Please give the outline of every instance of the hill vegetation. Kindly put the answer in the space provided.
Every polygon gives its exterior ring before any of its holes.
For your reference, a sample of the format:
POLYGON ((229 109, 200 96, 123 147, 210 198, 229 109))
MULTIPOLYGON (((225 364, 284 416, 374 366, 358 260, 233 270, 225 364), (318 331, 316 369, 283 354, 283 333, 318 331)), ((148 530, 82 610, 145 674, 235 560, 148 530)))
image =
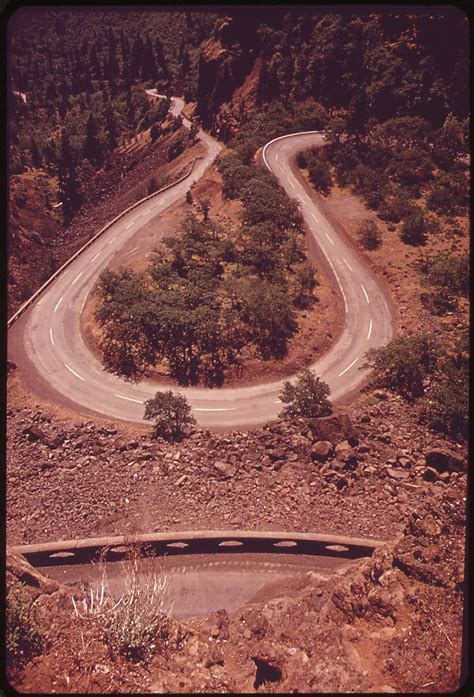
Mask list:
POLYGON ((251 167, 241 194, 243 205, 242 223, 236 228, 223 226, 210 219, 206 200, 198 202, 197 211, 186 218, 178 237, 167 238, 155 252, 145 272, 135 272, 125 269, 116 272, 104 271, 95 290, 100 300, 95 316, 102 331, 101 345, 105 367, 130 379, 141 379, 156 363, 163 363, 180 384, 194 384, 201 381, 208 385, 223 384, 225 368, 232 366, 238 370, 243 365, 246 351, 253 345, 263 359, 285 356, 288 341, 297 329, 297 312, 315 302, 314 290, 318 283, 314 266, 305 258, 300 214, 297 207, 264 169, 251 167))
POLYGON ((28 168, 43 168, 58 180, 66 225, 81 205, 81 183, 102 166, 109 167, 108 157, 125 136, 130 137, 146 129, 155 127, 154 136, 167 113, 168 104, 164 101, 152 106, 144 93, 144 87, 158 88, 159 92, 183 91, 189 100, 196 90, 198 46, 216 19, 213 13, 88 11, 84 8, 67 10, 25 8, 15 13, 10 20, 9 124, 10 174, 21 174, 28 168), (176 34, 181 37, 180 43, 175 41, 176 34))

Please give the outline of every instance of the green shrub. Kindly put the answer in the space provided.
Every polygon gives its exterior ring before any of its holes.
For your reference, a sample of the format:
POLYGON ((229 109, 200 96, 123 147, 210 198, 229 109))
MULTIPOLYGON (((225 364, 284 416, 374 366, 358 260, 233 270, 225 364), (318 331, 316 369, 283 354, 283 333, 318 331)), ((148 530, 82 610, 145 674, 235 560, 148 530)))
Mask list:
POLYGON ((372 219, 369 218, 362 221, 359 226, 358 231, 359 240, 364 248, 368 250, 373 250, 379 247, 382 241, 382 236, 380 230, 376 224, 372 219))
POLYGON ((20 669, 33 657, 40 654, 45 647, 46 643, 32 608, 32 600, 24 584, 16 580, 10 586, 7 592, 6 603, 6 629, 5 636, 8 672, 13 673, 20 669))
POLYGON ((179 138, 179 139, 170 144, 167 151, 167 157, 168 161, 171 161, 180 155, 184 151, 185 147, 185 142, 183 138, 179 138))
POLYGON ((432 291, 423 293, 422 293, 420 297, 423 304, 433 315, 441 316, 453 311, 458 307, 458 301, 457 299, 450 290, 444 287, 440 287, 432 291))
POLYGON ((431 285, 442 287, 446 289, 451 293, 455 295, 462 295, 466 296, 469 294, 470 286, 469 259, 467 255, 456 257, 444 255, 437 255, 439 256, 424 259, 419 263, 418 268, 423 277, 425 282, 431 285))
POLYGON ((322 149, 323 148, 312 148, 305 154, 309 178, 314 188, 320 193, 327 195, 329 194, 332 186, 332 177, 329 163, 322 149))
POLYGON ((422 210, 414 206, 407 214, 404 219, 400 235, 402 241, 407 244, 416 245, 423 245, 426 241, 426 221, 422 210))
POLYGON ((280 418, 293 418, 297 417, 314 418, 325 416, 332 413, 332 407, 331 403, 328 399, 330 392, 329 386, 318 377, 309 369, 305 369, 298 374, 296 384, 292 385, 288 380, 283 383, 283 389, 280 395, 280 400, 288 405, 280 413, 280 418))
POLYGON ((156 392, 154 397, 145 402, 145 411, 144 418, 147 420, 155 420, 154 432, 156 436, 160 436, 168 440, 178 440, 182 438, 187 428, 197 422, 191 414, 191 408, 184 395, 174 394, 171 390, 164 392, 156 392))
POLYGON ((314 265, 309 261, 305 261, 295 273, 295 281, 293 293, 293 301, 296 306, 300 308, 307 308, 315 301, 314 292, 314 288, 318 285, 314 265))
POLYGON ((462 215, 466 213, 469 200, 469 191, 468 180, 463 172, 454 172, 450 173, 440 173, 432 185, 427 201, 429 208, 434 211, 440 213, 456 215, 462 215))
POLYGON ((455 438, 467 439, 468 435, 469 405, 469 358, 466 354, 455 356, 450 358, 446 367, 444 376, 439 383, 433 387, 421 402, 420 418, 434 430, 448 435, 455 438))
POLYGON ((421 334, 408 337, 399 337, 394 339, 385 346, 377 349, 370 349, 366 354, 366 362, 363 367, 372 368, 374 372, 373 379, 376 385, 390 389, 411 400, 424 394, 424 379, 434 371, 438 362, 439 348, 432 337, 421 334))
POLYGON ((409 196, 407 196, 405 192, 400 191, 391 195, 385 189, 382 193, 386 199, 384 203, 379 208, 379 216, 384 220, 391 222, 398 223, 409 213, 411 207, 409 196))

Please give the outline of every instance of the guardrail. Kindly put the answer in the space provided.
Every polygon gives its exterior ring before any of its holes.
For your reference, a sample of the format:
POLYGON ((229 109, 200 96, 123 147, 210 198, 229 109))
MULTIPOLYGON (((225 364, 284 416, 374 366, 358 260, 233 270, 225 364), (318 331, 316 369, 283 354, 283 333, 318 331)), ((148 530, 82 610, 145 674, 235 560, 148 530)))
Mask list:
POLYGON ((119 536, 84 539, 15 546, 11 548, 12 552, 21 554, 34 566, 50 566, 89 563, 101 557, 108 561, 118 561, 124 559, 132 546, 143 545, 143 553, 157 555, 228 553, 248 552, 259 553, 292 553, 344 557, 350 559, 368 556, 385 543, 371 539, 311 533, 273 532, 229 530, 227 531, 187 531, 139 534, 132 536, 119 536))
POLYGON ((139 200, 126 209, 108 223, 95 235, 89 240, 66 261, 61 267, 57 269, 47 281, 17 310, 7 322, 7 328, 10 328, 13 324, 21 315, 58 276, 86 249, 91 245, 115 223, 135 208, 141 204, 169 189, 176 185, 188 177, 191 173, 197 160, 202 159, 202 156, 198 156, 194 160, 188 172, 173 182, 163 187, 157 191, 139 200))

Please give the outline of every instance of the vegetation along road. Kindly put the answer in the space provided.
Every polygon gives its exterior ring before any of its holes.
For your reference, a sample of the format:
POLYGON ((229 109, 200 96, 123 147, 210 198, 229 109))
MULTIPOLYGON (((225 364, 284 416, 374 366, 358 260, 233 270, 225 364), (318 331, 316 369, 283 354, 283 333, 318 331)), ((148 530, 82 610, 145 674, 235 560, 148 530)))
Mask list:
MULTIPOLYGON (((9 353, 42 392, 65 403, 113 418, 134 422, 143 422, 143 403, 156 393, 156 384, 146 380, 136 385, 104 371, 100 362, 85 345, 80 332, 80 316, 89 292, 118 249, 126 242, 137 235, 145 224, 183 196, 202 175, 221 150, 220 143, 201 130, 198 136, 205 146, 206 155, 195 163, 191 175, 181 182, 132 210, 113 225, 65 269, 62 273, 12 327, 9 333, 9 353)), ((383 346, 393 337, 393 319, 385 291, 370 269, 347 241, 330 225, 298 174, 294 161, 296 152, 322 144, 323 134, 314 131, 287 135, 269 142, 263 150, 263 160, 291 197, 299 201, 308 230, 309 248, 334 276, 344 300, 345 320, 343 331, 329 352, 310 367, 330 386, 332 400, 339 400, 357 388, 368 374, 361 369, 367 349, 383 346)), ((195 387, 171 387, 176 392, 185 394, 200 425, 222 427, 258 425, 276 417, 281 409, 279 398, 282 380, 250 387, 211 389, 195 387)), ((174 97, 172 111, 176 116, 185 105, 181 100, 174 97)), ((188 128, 191 124, 184 118, 184 123, 188 128)))

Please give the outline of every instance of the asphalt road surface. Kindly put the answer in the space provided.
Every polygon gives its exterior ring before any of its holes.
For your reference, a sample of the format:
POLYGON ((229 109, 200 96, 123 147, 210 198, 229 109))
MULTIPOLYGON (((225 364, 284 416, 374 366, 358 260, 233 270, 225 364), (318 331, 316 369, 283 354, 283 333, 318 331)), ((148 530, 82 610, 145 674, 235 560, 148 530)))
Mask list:
MULTIPOLYGON (((340 573, 349 566, 357 563, 360 559, 351 561, 343 558, 294 554, 283 555, 238 553, 233 555, 220 553, 216 555, 191 555, 180 558, 170 557, 156 561, 156 568, 166 579, 166 590, 164 594, 164 611, 172 610, 173 617, 180 618, 202 615, 220 609, 232 613, 249 601, 266 585, 292 578, 296 575, 312 572, 316 579, 324 581, 335 573, 340 573)), ((95 590, 100 587, 101 569, 98 565, 84 564, 38 568, 46 576, 67 584, 74 584, 95 590)), ((118 599, 124 591, 123 566, 119 561, 105 565, 109 592, 113 598, 118 599)))
MULTIPOLYGON (((220 151, 222 145, 201 130, 198 135, 207 151, 203 159, 197 161, 191 175, 182 182, 129 212, 80 255, 45 291, 8 331, 8 353, 21 369, 30 385, 40 393, 51 399, 84 411, 131 422, 143 422, 144 402, 164 387, 147 380, 134 384, 106 372, 99 361, 85 345, 80 329, 80 316, 88 294, 102 271, 121 247, 139 236, 143 226, 184 195, 201 176, 220 151)), ((393 336, 393 320, 386 292, 369 268, 347 241, 330 225, 317 204, 317 199, 306 187, 294 164, 294 156, 298 151, 321 143, 323 138, 319 131, 289 135, 270 142, 264 149, 264 160, 290 196, 298 201, 307 226, 310 251, 325 263, 342 293, 346 313, 343 331, 334 346, 310 368, 330 385, 332 401, 342 399, 360 386, 368 372, 360 369, 367 348, 384 346, 393 336)), ((186 396, 201 427, 251 427, 276 418, 281 408, 279 398, 283 381, 278 381, 249 387, 229 388, 169 387, 186 396)), ((178 114, 185 104, 175 97, 172 112, 178 114)), ((190 122, 184 118, 184 124, 189 128, 190 122)))

